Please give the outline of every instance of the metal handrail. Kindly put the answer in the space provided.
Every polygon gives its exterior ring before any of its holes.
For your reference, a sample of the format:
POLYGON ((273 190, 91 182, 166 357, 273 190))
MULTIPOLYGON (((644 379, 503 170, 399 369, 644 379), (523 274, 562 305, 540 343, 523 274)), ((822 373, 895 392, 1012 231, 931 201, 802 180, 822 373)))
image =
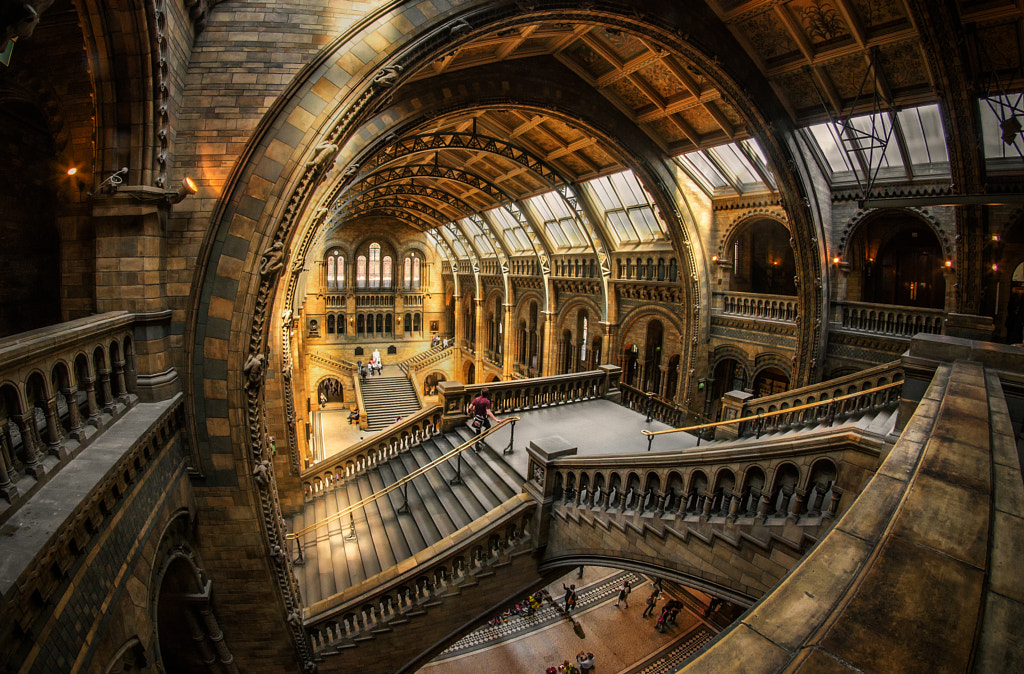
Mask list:
POLYGON ((834 404, 834 403, 890 389, 905 384, 902 380, 869 389, 812 403, 808 403, 793 407, 727 420, 679 428, 657 431, 641 430, 642 434, 648 437, 648 451, 650 451, 654 436, 682 432, 697 431, 698 445, 704 429, 714 428, 731 424, 737 424, 754 420, 760 422, 767 418, 834 404))
POLYGON ((295 539, 319 528, 353 513, 380 498, 403 487, 416 478, 454 457, 459 458, 457 480, 461 475, 461 453, 507 425, 512 424, 514 434, 514 423, 521 419, 517 416, 504 418, 491 428, 456 447, 434 460, 409 474, 392 484, 372 494, 326 518, 295 532, 286 535, 286 539, 295 539))

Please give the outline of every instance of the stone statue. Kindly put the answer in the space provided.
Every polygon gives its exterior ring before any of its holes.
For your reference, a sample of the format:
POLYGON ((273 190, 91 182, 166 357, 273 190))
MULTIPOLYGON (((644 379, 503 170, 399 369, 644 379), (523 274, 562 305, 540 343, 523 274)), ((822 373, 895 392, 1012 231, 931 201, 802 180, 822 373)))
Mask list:
POLYGON ((265 363, 265 356, 262 354, 254 354, 248 359, 243 368, 243 371, 247 377, 246 389, 254 388, 258 388, 262 381, 263 371, 265 363))
POLYGON ((284 266, 284 257, 283 244, 279 241, 275 241, 262 255, 259 272, 262 277, 272 277, 278 273, 284 266))
POLYGON ((317 152, 313 158, 305 163, 307 167, 318 166, 329 160, 338 150, 338 145, 331 143, 322 143, 315 148, 317 152))
POLYGON ((397 80, 404 69, 400 64, 383 68, 373 77, 373 84, 377 85, 384 88, 391 87, 397 80))

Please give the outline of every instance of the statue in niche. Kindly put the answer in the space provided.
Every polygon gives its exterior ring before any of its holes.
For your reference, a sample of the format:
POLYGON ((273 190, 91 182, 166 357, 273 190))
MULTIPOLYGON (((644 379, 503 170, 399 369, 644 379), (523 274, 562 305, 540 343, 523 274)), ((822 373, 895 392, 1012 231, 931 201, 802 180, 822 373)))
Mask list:
POLYGON ((262 382, 263 373, 265 362, 265 356, 262 354, 254 354, 248 359, 243 368, 243 372, 246 374, 247 380, 245 387, 247 389, 257 390, 262 382))
POLYGON ((259 272, 262 277, 271 279, 284 268, 284 255, 283 244, 279 241, 275 241, 262 255, 259 272))
POLYGON ((333 157, 334 153, 338 152, 338 145, 331 143, 322 143, 316 147, 316 154, 312 159, 306 162, 306 167, 315 167, 323 164, 333 157))

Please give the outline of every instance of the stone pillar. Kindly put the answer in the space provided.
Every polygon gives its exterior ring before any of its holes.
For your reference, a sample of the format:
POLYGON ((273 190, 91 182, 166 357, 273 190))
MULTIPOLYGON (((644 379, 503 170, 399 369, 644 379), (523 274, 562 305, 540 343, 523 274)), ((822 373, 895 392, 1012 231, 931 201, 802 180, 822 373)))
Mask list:
MULTIPOLYGON (((462 332, 465 328, 462 324, 462 314, 460 304, 460 295, 456 293, 452 298, 453 308, 454 306, 453 317, 454 325, 450 326, 452 333, 453 343, 458 346, 461 342, 462 336, 462 332)), ((462 359, 457 359, 458 361, 462 359)))
POLYGON ((767 519, 770 506, 772 500, 770 491, 766 490, 762 490, 760 501, 758 507, 756 518, 763 522, 767 519))
MULTIPOLYGON (((738 418, 741 416, 744 404, 750 399, 754 397, 753 394, 742 391, 735 390, 729 392, 723 397, 722 404, 722 416, 721 420, 725 421, 738 418)), ((716 427, 715 434, 715 440, 726 439, 734 439, 738 437, 739 433, 739 424, 730 424, 716 427)))
POLYGON ((57 400, 55 395, 46 401, 44 411, 44 415, 47 428, 47 449, 50 454, 56 456, 61 460, 67 458, 67 451, 64 442, 64 438, 60 427, 57 409, 57 400))
POLYGON ((571 447, 565 439, 559 436, 546 436, 530 442, 527 447, 528 460, 527 481, 524 487, 525 491, 539 503, 540 507, 536 509, 533 524, 533 539, 539 548, 543 548, 547 542, 552 510, 554 506, 555 476, 550 463, 557 458, 574 455, 578 452, 576 447, 571 447))
POLYGON ((83 383, 87 398, 87 406, 89 417, 89 422, 98 429, 102 428, 103 424, 96 395, 95 378, 86 378, 83 383))
POLYGON ((619 386, 621 379, 621 366, 604 364, 597 368, 605 374, 605 378, 603 394, 603 398, 617 403, 621 397, 621 390, 619 386))
POLYGON ((103 401, 103 411, 113 414, 116 410, 115 400, 112 395, 110 377, 111 373, 111 369, 102 369, 98 371, 99 377, 101 397, 103 401))
POLYGON ((788 518, 795 522, 798 521, 803 512, 807 497, 807 491, 796 488, 795 487, 791 502, 792 506, 789 510, 788 518))
POLYGON ((613 364, 613 358, 615 354, 614 342, 617 330, 617 326, 610 323, 605 323, 602 347, 601 364, 613 364))
POLYGON ((216 662, 216 658, 206 639, 206 636, 198 620, 191 610, 185 610, 185 615, 188 625, 191 637, 199 653, 202 660, 207 666, 211 666, 216 662))
POLYGON ((474 352, 474 360, 475 370, 480 381, 485 380, 484 370, 486 347, 486 328, 484 316, 484 305, 482 297, 474 297, 474 309, 476 329, 475 331, 474 352))
POLYGON ((659 368, 660 372, 659 383, 657 394, 660 398, 665 399, 665 393, 667 389, 668 373, 668 365, 660 365, 659 368))
POLYGON ((68 406, 69 424, 68 435, 80 442, 84 440, 86 436, 80 411, 77 399, 77 388, 73 386, 60 391, 64 396, 68 406))
POLYGON ((541 376, 551 376, 555 374, 555 359, 553 358, 552 349, 555 341, 553 336, 554 328, 554 321, 555 317, 553 313, 544 312, 544 337, 541 352, 542 363, 541 372, 541 376))
POLYGON ((442 381, 437 384, 438 400, 442 407, 442 416, 440 422, 441 432, 448 432, 457 427, 466 423, 469 417, 466 407, 470 401, 463 384, 456 381, 442 381))
POLYGON ((10 503, 13 499, 19 495, 19 490, 12 477, 14 473, 11 452, 8 444, 6 423, 5 422, 0 430, 0 495, 10 503))
POLYGON ((114 361, 114 366, 113 370, 115 378, 115 382, 119 393, 116 399, 123 404, 127 405, 130 399, 127 390, 125 374, 125 360, 114 361))
POLYGON ((40 461, 42 457, 36 443, 35 415, 33 411, 26 414, 15 415, 11 416, 17 425, 21 435, 25 456, 25 471, 38 479, 45 475, 46 470, 40 461))
POLYGON ((517 339, 515 339, 516 334, 512 324, 514 319, 513 312, 514 306, 507 304, 504 307, 504 315, 503 338, 502 362, 503 380, 510 380, 512 376, 514 363, 518 361, 517 356, 514 352, 516 348, 517 339))
POLYGON ((234 673, 238 671, 236 666, 233 660, 233 656, 228 648, 216 617, 213 613, 212 608, 209 604, 199 607, 199 613, 206 627, 207 632, 211 641, 212 641, 218 657, 226 671, 234 673))

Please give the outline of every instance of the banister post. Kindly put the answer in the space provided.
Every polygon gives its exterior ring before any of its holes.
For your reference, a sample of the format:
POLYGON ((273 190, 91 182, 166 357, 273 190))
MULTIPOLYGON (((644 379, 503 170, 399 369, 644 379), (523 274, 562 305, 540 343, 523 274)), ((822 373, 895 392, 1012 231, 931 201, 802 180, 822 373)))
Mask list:
POLYGON ((533 523, 534 532, 533 537, 538 547, 544 547, 547 542, 552 509, 554 505, 555 475, 551 465, 554 459, 576 455, 577 447, 571 447, 565 439, 559 436, 547 436, 530 442, 527 448, 528 458, 527 481, 524 487, 525 492, 541 505, 535 512, 533 523))
POLYGON ((621 367, 614 365, 602 365, 597 368, 604 373, 603 392, 602 398, 618 403, 621 397, 621 392, 619 385, 621 378, 621 367))
POLYGON ((465 386, 461 383, 456 381, 442 381, 437 384, 439 402, 442 407, 442 416, 440 421, 441 432, 445 433, 449 432, 458 426, 466 423, 469 417, 466 411, 466 407, 470 401, 465 390, 465 386))
MULTIPOLYGON (((734 390, 725 394, 722 399, 722 420, 726 421, 739 418, 742 416, 743 407, 749 399, 753 398, 753 394, 738 390, 734 390)), ((740 433, 739 423, 734 424, 726 424, 715 427, 715 440, 728 440, 738 438, 740 433)))

